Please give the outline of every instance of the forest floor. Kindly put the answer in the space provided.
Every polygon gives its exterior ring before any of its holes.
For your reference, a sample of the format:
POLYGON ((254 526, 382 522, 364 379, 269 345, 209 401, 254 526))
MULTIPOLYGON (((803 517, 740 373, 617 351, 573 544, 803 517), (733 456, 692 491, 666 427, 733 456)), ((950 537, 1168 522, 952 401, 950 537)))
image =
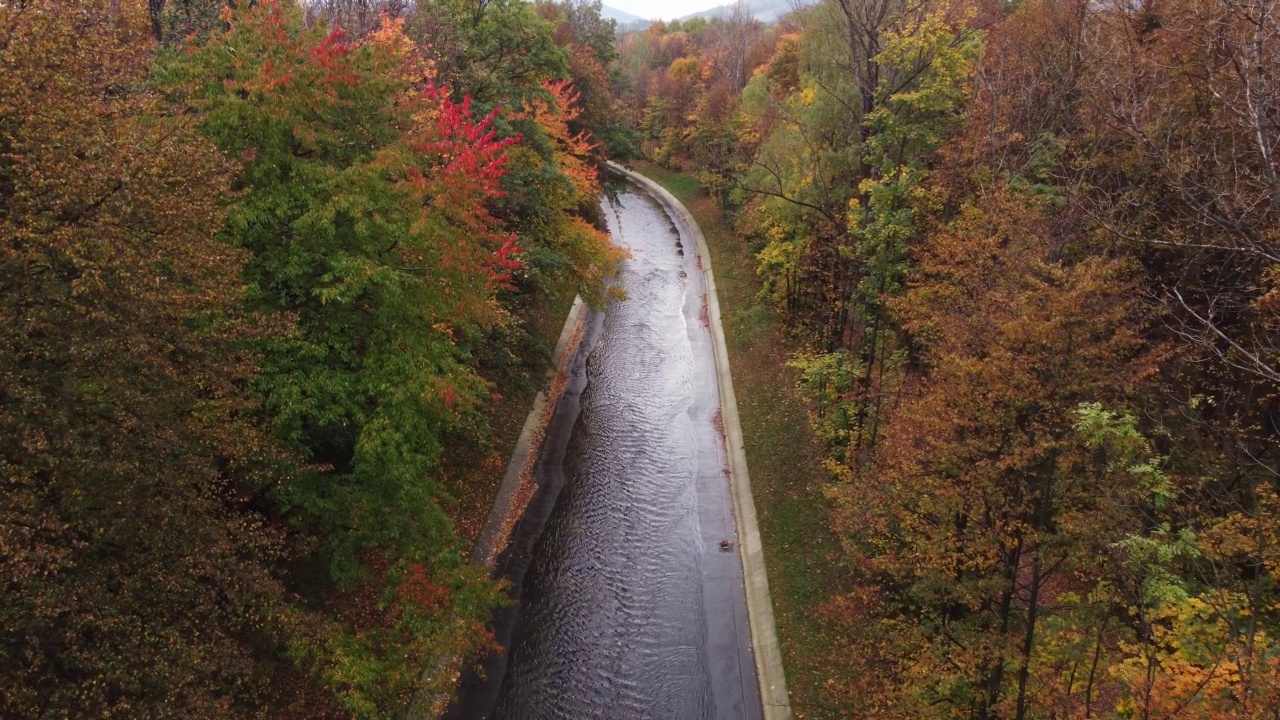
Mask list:
POLYGON ((848 574, 842 570, 839 540, 831 530, 830 505, 823 491, 831 481, 823 467, 823 450, 810 430, 805 403, 798 395, 795 370, 787 366, 788 350, 775 314, 757 301, 760 284, 750 248, 735 234, 714 200, 702 192, 697 179, 648 162, 635 162, 633 167, 664 186, 687 207, 704 232, 711 254, 735 388, 781 648, 794 716, 805 719, 845 717, 823 691, 827 684, 837 682, 837 658, 848 652, 833 629, 828 608, 842 591, 848 574))

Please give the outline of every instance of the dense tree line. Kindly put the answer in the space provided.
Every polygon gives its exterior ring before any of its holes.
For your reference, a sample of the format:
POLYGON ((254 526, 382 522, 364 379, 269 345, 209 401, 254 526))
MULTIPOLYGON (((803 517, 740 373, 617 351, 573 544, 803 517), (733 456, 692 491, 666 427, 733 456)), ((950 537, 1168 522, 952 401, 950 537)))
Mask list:
POLYGON ((451 692, 461 658, 484 651, 493 640, 483 625, 503 594, 484 569, 468 567, 452 520, 460 493, 450 465, 487 441, 485 408, 494 393, 540 370, 528 316, 547 294, 597 291, 617 256, 594 225, 598 164, 606 152, 625 153, 630 135, 614 116, 608 67, 614 56, 612 23, 600 20, 598 6, 505 1, 384 4, 370 15, 368 3, 222 2, 215 0, 20 0, 0 4, 0 445, 0 711, 6 717, 402 717, 411 706, 427 713, 451 692))
POLYGON ((462 494, 456 468, 483 455, 493 395, 536 376, 539 345, 528 322, 549 295, 596 295, 618 256, 595 226, 599 162, 636 153, 696 170, 757 255, 763 298, 784 322, 830 473, 831 524, 841 533, 849 584, 822 611, 843 645, 818 714, 892 718, 1275 717, 1280 703, 1280 250, 1280 23, 1272 0, 1097 1, 827 0, 766 27, 744 15, 657 25, 618 39, 595 5, 519 1, 20 0, 0 4, 0 584, 0 713, 8 717, 379 717, 432 711, 450 695, 461 659, 489 649, 485 620, 503 595, 484 570, 468 567, 454 521, 462 494))
POLYGON ((1274 147, 1280 139, 1280 19, 1271 0, 924 2, 828 0, 765 28, 744 19, 655 26, 620 39, 623 97, 650 158, 696 170, 738 222, 741 237, 756 251, 764 298, 785 322, 831 475, 832 522, 842 535, 850 584, 825 609, 847 652, 833 659, 822 706, 799 708, 808 716, 982 718, 1275 718, 1280 707, 1280 404, 1279 185, 1274 147), (748 71, 741 76, 722 39, 739 36, 748 71))

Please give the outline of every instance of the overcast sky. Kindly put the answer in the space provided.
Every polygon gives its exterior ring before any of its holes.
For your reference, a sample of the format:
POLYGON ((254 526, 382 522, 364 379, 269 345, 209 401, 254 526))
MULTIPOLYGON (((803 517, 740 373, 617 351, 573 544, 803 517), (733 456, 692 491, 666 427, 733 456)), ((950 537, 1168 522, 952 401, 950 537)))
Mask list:
POLYGON ((606 0, 604 4, 643 18, 651 19, 656 18, 666 20, 684 16, 696 12, 732 2, 732 0, 606 0))

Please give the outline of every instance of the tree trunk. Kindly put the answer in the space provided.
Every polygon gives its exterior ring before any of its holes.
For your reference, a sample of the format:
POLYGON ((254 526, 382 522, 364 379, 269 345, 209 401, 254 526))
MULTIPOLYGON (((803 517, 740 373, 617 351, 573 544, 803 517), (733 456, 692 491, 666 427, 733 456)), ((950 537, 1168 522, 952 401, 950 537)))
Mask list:
POLYGON ((1016 711, 1016 720, 1025 720, 1027 707, 1026 690, 1029 675, 1029 670, 1031 653, 1034 646, 1034 637, 1038 606, 1038 598, 1042 579, 1040 558, 1038 550, 1033 553, 1031 582, 1030 586, 1025 631, 1021 650, 1022 660, 1019 672, 1016 711))
POLYGON ((148 5, 153 38, 158 43, 162 43, 164 39, 162 22, 165 5, 165 0, 148 0, 148 5))

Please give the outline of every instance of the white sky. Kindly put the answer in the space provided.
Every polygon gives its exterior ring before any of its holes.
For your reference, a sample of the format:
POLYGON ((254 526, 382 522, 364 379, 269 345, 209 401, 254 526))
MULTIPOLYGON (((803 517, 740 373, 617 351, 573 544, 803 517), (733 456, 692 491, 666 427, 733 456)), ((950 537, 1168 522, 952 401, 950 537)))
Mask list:
POLYGON ((605 0, 604 4, 643 18, 668 20, 715 7, 721 5, 730 3, 734 0, 605 0))

